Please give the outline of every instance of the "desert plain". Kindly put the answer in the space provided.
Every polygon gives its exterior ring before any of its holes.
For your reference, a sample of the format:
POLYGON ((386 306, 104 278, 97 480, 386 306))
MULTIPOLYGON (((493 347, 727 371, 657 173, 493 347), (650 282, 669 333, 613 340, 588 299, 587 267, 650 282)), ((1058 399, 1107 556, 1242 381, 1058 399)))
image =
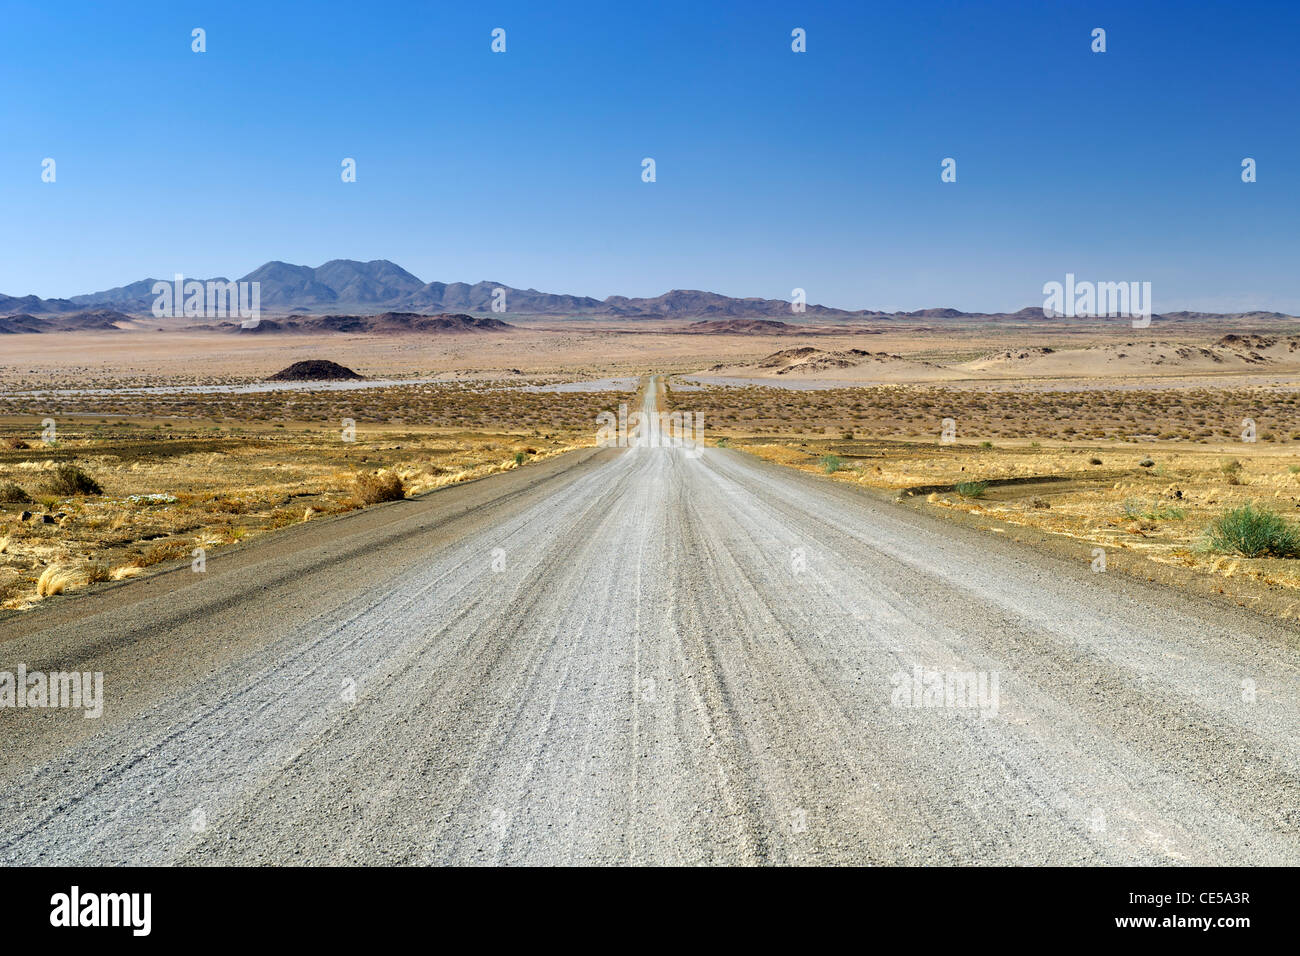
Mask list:
POLYGON ((1216 522, 1244 507, 1274 515, 1284 544, 1300 516, 1300 332, 1290 316, 1156 316, 1148 328, 1133 328, 1126 319, 969 320, 939 316, 851 323, 578 318, 508 315, 505 330, 402 333, 198 331, 142 317, 113 329, 0 335, 0 613, 31 613, 53 598, 190 562, 297 523, 510 470, 597 443, 597 415, 636 405, 646 387, 660 388, 660 408, 693 412, 703 422, 704 439, 898 500, 1036 547, 1068 551, 1100 573, 1134 574, 1182 586, 1287 622, 1300 618, 1300 555, 1279 544, 1241 548, 1213 533, 1216 522), (344 382, 270 382, 272 375, 305 360, 337 362, 363 378, 344 382))

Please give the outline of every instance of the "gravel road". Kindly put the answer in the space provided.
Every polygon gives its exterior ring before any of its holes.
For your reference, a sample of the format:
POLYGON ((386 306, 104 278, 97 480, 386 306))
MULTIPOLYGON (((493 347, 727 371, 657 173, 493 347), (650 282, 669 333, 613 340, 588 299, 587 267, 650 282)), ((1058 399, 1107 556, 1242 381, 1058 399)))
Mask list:
POLYGON ((0 709, 0 863, 698 864, 829 863, 1300 864, 1300 663, 1296 635, 1252 617, 881 502, 849 486, 768 465, 731 450, 634 447, 580 452, 410 501, 304 525, 210 558, 204 575, 181 569, 64 600, 0 623, 0 670, 103 672, 103 717, 62 709, 0 709), (939 681, 955 693, 911 693, 939 681))

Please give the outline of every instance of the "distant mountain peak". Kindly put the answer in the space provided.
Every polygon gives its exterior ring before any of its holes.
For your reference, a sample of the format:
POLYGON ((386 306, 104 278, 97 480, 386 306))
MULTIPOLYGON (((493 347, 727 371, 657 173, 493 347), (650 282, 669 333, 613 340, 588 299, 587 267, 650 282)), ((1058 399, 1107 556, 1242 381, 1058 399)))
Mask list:
MULTIPOLYGON (((604 299, 515 288, 499 282, 426 282, 390 260, 332 259, 315 268, 271 259, 239 280, 260 283, 261 310, 275 317, 294 313, 374 315, 384 313, 471 313, 496 314, 502 305, 506 314, 609 317, 614 318, 725 320, 740 319, 786 321, 795 327, 812 319, 923 319, 948 320, 1009 318, 1027 321, 1043 320, 1042 308, 1030 307, 1015 313, 969 313, 951 308, 928 308, 911 312, 839 309, 810 303, 798 314, 787 300, 752 297, 738 298, 697 289, 672 289, 656 297, 639 298, 611 295, 604 299)), ((63 315, 91 309, 108 309, 140 315, 152 312, 154 279, 143 279, 116 288, 65 299, 0 296, 0 316, 63 315)), ((1250 318, 1289 318, 1278 314, 1259 311, 1238 314, 1250 318)), ((1175 320, 1209 317, 1207 313, 1181 313, 1167 316, 1175 320)), ((203 282, 227 281, 186 277, 203 282)))

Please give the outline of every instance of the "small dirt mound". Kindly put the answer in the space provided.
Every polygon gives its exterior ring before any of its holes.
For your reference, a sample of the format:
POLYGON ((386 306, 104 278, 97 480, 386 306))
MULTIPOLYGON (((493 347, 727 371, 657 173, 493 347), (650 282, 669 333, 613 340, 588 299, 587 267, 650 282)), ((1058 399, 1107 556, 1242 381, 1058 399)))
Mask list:
POLYGON ((268 381, 311 381, 334 380, 359 380, 364 377, 350 369, 331 361, 323 360, 308 360, 295 363, 269 377, 268 381))

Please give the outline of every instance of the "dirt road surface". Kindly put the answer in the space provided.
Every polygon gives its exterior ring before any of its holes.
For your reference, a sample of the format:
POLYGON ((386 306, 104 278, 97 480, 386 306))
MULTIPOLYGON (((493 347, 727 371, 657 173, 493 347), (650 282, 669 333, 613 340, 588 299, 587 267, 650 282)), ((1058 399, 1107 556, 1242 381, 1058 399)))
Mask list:
POLYGON ((725 448, 632 447, 581 452, 413 500, 305 525, 208 559, 206 574, 183 568, 50 605, 0 623, 0 670, 103 672, 103 716, 91 720, 70 709, 0 709, 0 862, 9 863, 761 864, 766 863, 1300 863, 1300 657, 1294 632, 877 501, 848 486, 767 465, 725 448), (957 684, 955 697, 910 693, 935 678, 957 684), (965 675, 985 682, 983 695, 962 695, 965 675))

